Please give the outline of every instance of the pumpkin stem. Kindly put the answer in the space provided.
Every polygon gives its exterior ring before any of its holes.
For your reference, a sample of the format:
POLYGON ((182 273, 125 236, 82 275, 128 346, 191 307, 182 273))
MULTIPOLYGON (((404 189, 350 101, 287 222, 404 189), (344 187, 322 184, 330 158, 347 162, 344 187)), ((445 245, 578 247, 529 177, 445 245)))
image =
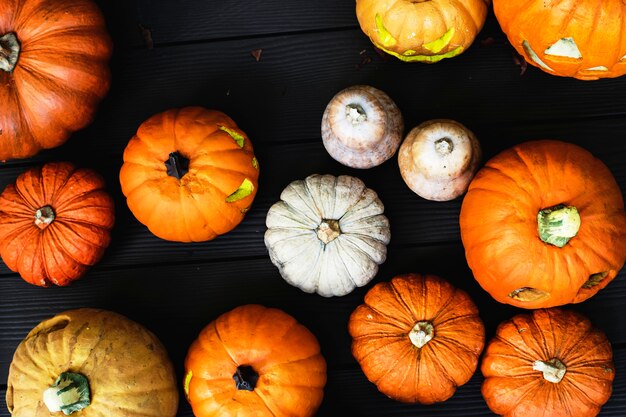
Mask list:
POLYGON ((550 382, 555 383, 559 383, 563 378, 566 372, 566 367, 560 360, 556 358, 552 358, 551 360, 545 361, 538 360, 533 363, 533 370, 542 371, 544 379, 550 382))
POLYGON ((51 413, 61 411, 66 415, 83 409, 90 405, 90 391, 87 378, 81 374, 63 371, 51 387, 44 391, 43 396, 43 400, 48 409, 51 413))
POLYGON ((35 219, 34 224, 42 230, 48 227, 55 219, 55 213, 53 209, 49 204, 38 209, 35 214, 35 219))
POLYGON ((352 103, 347 105, 346 106, 346 117, 348 121, 355 125, 359 124, 367 120, 367 115, 362 106, 352 103))
POLYGON ((176 151, 169 154, 169 158, 165 161, 165 165, 167 170, 167 175, 177 178, 179 181, 189 170, 189 160, 176 151))
POLYGON ((439 155, 447 155, 453 152, 454 146, 453 142, 450 138, 446 137, 443 137, 434 142, 435 149, 439 155))
POLYGON ((581 219, 576 207, 561 204, 556 206, 551 207, 540 210, 537 217, 539 237, 542 241, 556 246, 560 248, 564 246, 567 242, 577 234, 581 224, 581 219))
POLYGON ((317 229, 317 237, 325 244, 329 243, 341 235, 341 231, 339 221, 331 219, 323 219, 317 229))
POLYGON ((409 339, 411 340, 412 344, 419 348, 421 348, 427 344, 434 336, 434 328, 431 322, 425 321, 421 321, 416 323, 412 330, 409 333, 409 339))
POLYGON ((234 375, 233 374, 233 379, 235 382, 237 390, 242 390, 253 391, 255 388, 259 378, 258 374, 251 366, 245 365, 238 366, 234 375))
POLYGON ((0 37, 0 69, 4 71, 9 73, 13 71, 17 63, 19 57, 20 51, 20 44, 15 33, 10 32, 0 37))

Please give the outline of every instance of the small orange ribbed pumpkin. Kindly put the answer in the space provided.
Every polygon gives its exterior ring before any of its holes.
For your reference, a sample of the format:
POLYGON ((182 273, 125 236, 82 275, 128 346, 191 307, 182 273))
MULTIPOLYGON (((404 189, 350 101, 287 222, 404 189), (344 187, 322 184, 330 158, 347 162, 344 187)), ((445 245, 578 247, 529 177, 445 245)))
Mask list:
POLYGON ((42 167, 33 168, 21 174, 14 183, 7 186, 0 196, 0 253, 2 259, 11 270, 18 272, 25 281, 40 286, 56 285, 64 286, 81 277, 89 267, 100 260, 110 241, 110 231, 114 223, 114 202, 105 190, 102 178, 94 171, 87 169, 78 169, 66 162, 46 164, 42 167))
POLYGON ((460 229, 468 264, 480 285, 498 301, 524 308, 550 307, 584 301, 606 286, 618 273, 626 259, 626 213, 620 189, 608 168, 586 150, 576 145, 558 141, 545 140, 525 142, 503 152, 490 160, 475 176, 463 201, 460 216, 460 229))
POLYGON ((573 77, 583 80, 594 80, 600 78, 616 77, 626 74, 626 2, 617 0, 587 0, 565 1, 528 0, 524 1, 502 0, 494 0, 494 10, 498 21, 513 47, 531 64, 550 74, 567 77, 573 77))
POLYGON ((247 417, 309 417, 315 414, 323 398, 323 391, 326 381, 326 363, 320 352, 320 348, 316 338, 309 330, 283 311, 258 305, 243 305, 222 315, 205 327, 190 347, 185 360, 184 391, 196 417, 230 416, 247 417))
POLYGON ((127 146, 123 155, 124 163, 120 172, 121 187, 131 211, 140 222, 148 227, 154 235, 167 240, 185 242, 210 240, 233 229, 242 221, 256 194, 258 185, 259 167, 251 142, 243 131, 224 113, 199 107, 189 107, 181 109, 173 109, 153 116, 143 123, 127 146))
POLYGON ((482 361, 481 370, 485 378, 482 387, 482 394, 491 410, 505 417, 534 416, 567 417, 593 417, 598 414, 602 405, 606 403, 611 395, 615 374, 610 343, 603 332, 593 327, 587 318, 578 313, 556 309, 536 310, 529 314, 522 314, 504 322, 498 327, 495 338, 489 342, 482 361))
POLYGON ((59 146, 67 140, 71 133, 82 128, 91 122, 98 104, 108 91, 110 80, 108 61, 112 51, 112 44, 100 11, 91 0, 14 0, 0 2, 0 102, 2 106, 0 113, 0 160, 31 157, 41 149, 59 146))
POLYGON ((362 31, 367 35, 376 47, 405 62, 413 62, 436 63, 443 59, 457 56, 466 50, 473 42, 477 34, 482 28, 485 21, 490 0, 356 0, 356 14, 362 31))
POLYGON ((408 274, 394 277, 391 281, 376 284, 365 296, 365 302, 352 313, 349 320, 349 332, 353 339, 352 352, 366 376, 380 391, 393 399, 404 402, 428 404, 444 401, 451 397, 458 387, 468 382, 477 368, 479 356, 484 346, 484 327, 474 303, 464 291, 457 289, 441 278, 431 275, 408 274))

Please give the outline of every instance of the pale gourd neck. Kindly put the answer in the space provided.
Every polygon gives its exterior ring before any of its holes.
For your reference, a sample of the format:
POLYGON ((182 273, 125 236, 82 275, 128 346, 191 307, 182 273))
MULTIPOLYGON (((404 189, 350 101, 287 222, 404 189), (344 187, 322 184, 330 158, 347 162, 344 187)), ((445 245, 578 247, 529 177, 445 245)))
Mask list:
POLYGON ((39 229, 43 230, 47 228, 54 221, 56 217, 54 210, 49 204, 38 209, 35 213, 34 219, 35 217, 34 223, 39 229))
POLYGON ((409 333, 409 338, 412 344, 418 348, 423 348, 428 342, 434 338, 435 334, 434 327, 431 322, 427 321, 421 321, 417 322, 409 333))
POLYGON ((559 383, 563 378, 567 370, 566 366, 557 358, 552 358, 551 360, 545 361, 538 360, 533 363, 533 369, 542 372, 544 379, 550 382, 555 383, 559 383))
POLYGON ((538 212, 537 218, 539 237, 544 242, 561 248, 568 243, 570 239, 576 236, 581 224, 581 219, 576 207, 561 204, 543 209, 538 212))
POLYGON ((362 106, 354 103, 346 105, 346 119, 354 125, 360 124, 361 123, 367 121, 367 115, 365 111, 362 106))
POLYGON ((69 415, 74 412, 80 411, 90 405, 90 392, 88 380, 83 374, 68 372, 63 372, 51 387, 44 391, 43 396, 43 402, 51 413, 62 411, 65 415, 69 415))
POLYGON ((238 366, 234 375, 233 374, 233 379, 238 390, 254 391, 259 378, 259 374, 249 365, 241 365, 238 366))
POLYGON ((454 144, 452 140, 452 139, 445 137, 439 139, 434 142, 435 149, 438 154, 442 156, 449 155, 454 149, 454 144))
POLYGON ((10 73, 12 73, 18 61, 20 52, 20 44, 15 33, 10 32, 0 37, 0 70, 10 73))

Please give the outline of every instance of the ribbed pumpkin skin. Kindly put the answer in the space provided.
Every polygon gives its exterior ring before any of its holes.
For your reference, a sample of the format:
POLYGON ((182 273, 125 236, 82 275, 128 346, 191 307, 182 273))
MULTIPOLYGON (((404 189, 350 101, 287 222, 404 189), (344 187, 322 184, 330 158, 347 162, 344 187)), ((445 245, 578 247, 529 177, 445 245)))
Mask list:
POLYGON ((362 30, 378 48, 404 61, 434 63, 446 58, 458 55, 466 50, 472 43, 484 24, 490 0, 431 0, 423 1, 401 0, 356 0, 356 14, 362 30), (447 33, 453 35, 446 41, 442 40, 447 33), (430 44, 441 39, 441 45, 430 44))
POLYGON ((560 1, 530 0, 519 1, 503 0, 494 0, 494 9, 497 20, 513 46, 529 63, 550 74, 586 80, 617 77, 626 74, 626 30, 622 30, 626 24, 626 2, 618 0, 572 0, 560 1), (560 40, 566 38, 573 38, 581 55, 579 58, 559 56, 552 54, 546 54, 546 50, 560 40), (544 64, 543 66, 535 62, 523 46, 523 41, 527 41, 531 49, 544 64), (599 66, 606 67, 606 70, 588 70, 599 66))
POLYGON ((594 328, 587 318, 576 312, 557 309, 540 309, 528 314, 522 314, 504 322, 498 327, 495 338, 488 343, 481 365, 481 370, 485 378, 482 387, 482 394, 491 410, 505 417, 541 416, 560 417, 593 417, 598 414, 602 405, 607 402, 612 392, 612 384, 615 374, 610 343, 602 331, 594 328), (562 380, 556 383, 545 380, 541 372, 532 368, 535 361, 546 361, 558 358, 567 368, 562 380))
POLYGON ((84 127, 93 119, 97 105, 109 90, 110 78, 108 63, 112 50, 112 44, 100 11, 91 0, 10 0, 0 2, 0 37, 12 32, 16 34, 21 47, 18 61, 12 73, 0 70, 0 101, 2 108, 0 115, 0 127, 2 134, 0 144, 0 160, 31 157, 41 149, 59 146, 67 140, 71 133, 84 127))
POLYGON ((110 311, 85 308, 66 311, 42 322, 33 329, 19 345, 14 355, 9 371, 7 391, 7 405, 13 417, 47 417, 63 415, 59 412, 51 413, 43 402, 43 392, 54 383, 58 375, 68 370, 85 376, 88 380, 91 393, 91 405, 71 415, 83 417, 125 417, 136 416, 175 417, 178 405, 178 392, 173 367, 164 348, 156 336, 139 324, 119 314, 110 311))
POLYGON ((463 201, 460 216, 460 230, 468 264, 480 285, 498 301, 524 308, 541 308, 581 302, 594 295, 614 278, 622 267, 626 256, 626 214, 620 189, 610 171, 601 161, 579 146, 565 142, 545 140, 522 143, 493 157, 475 176, 463 201), (581 224, 576 236, 561 248, 544 242, 538 236, 537 215, 539 210, 561 204, 577 207, 581 224), (532 288, 548 294, 545 298, 534 301, 522 301, 508 295, 521 288, 532 288), (593 274, 607 272, 606 276, 594 286, 583 288, 593 274))
POLYGON ((323 391, 326 381, 326 363, 320 352, 320 347, 314 335, 292 317, 283 311, 258 305, 243 305, 222 315, 205 327, 190 347, 185 362, 185 392, 196 417, 225 416, 252 417, 309 417, 314 415, 323 399, 323 391), (237 389, 233 376, 240 365, 252 367, 258 374, 259 378, 253 391, 237 389))
POLYGON ((120 184, 130 210, 140 222, 148 227, 151 232, 162 239, 184 242, 194 242, 210 240, 235 228, 243 219, 254 199, 258 186, 259 167, 253 152, 252 143, 230 118, 222 112, 196 107, 188 107, 181 109, 173 109, 154 115, 143 123, 126 147, 123 155, 124 163, 120 172, 120 184), (178 152, 189 160, 189 171, 181 179, 168 175, 165 163, 172 152, 178 152), (236 201, 226 202, 227 198, 238 189, 244 180, 249 180, 254 188, 249 195, 236 201), (239 135, 244 139, 241 147, 222 127, 239 135))
POLYGON ((30 169, 19 176, 14 184, 8 185, 0 196, 0 255, 7 266, 29 283, 41 286, 55 285, 64 286, 81 277, 89 268, 101 259, 110 241, 110 232, 114 223, 114 202, 104 188, 104 182, 96 172, 88 169, 78 169, 68 162, 57 162, 30 169), (46 227, 42 229, 35 224, 36 210, 48 205, 55 211, 55 219, 46 227))
POLYGON ((476 369, 485 342, 484 327, 474 303, 464 291, 455 288, 442 278, 431 275, 408 274, 395 277, 390 281, 376 284, 365 296, 365 303, 359 306, 350 316, 348 330, 353 339, 352 352, 366 376, 385 395, 402 402, 429 404, 444 401, 451 397, 458 387, 469 381, 476 369), (409 334, 416 324, 423 321, 429 321, 434 328, 434 337, 420 349, 412 343, 409 334))

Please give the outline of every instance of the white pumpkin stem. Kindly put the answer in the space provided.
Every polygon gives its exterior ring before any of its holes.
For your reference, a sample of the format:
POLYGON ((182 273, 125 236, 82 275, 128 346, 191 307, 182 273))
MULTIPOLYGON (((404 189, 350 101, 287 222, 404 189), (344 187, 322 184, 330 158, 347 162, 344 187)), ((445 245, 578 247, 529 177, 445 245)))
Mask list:
POLYGON ((441 155, 446 155, 450 154, 454 150, 454 146, 453 142, 450 138, 444 137, 440 139, 439 139, 434 143, 436 152, 441 155))
POLYGON ((317 229, 317 236, 324 244, 328 244, 338 237, 341 233, 341 232, 338 220, 328 219, 323 219, 317 229))
POLYGON ((49 226, 55 219, 55 213, 53 209, 49 204, 38 209, 35 214, 35 219, 34 224, 39 228, 43 230, 49 226))
POLYGON ((551 360, 545 361, 538 360, 533 363, 533 369, 542 372, 544 379, 550 382, 555 383, 559 383, 563 378, 567 370, 565 365, 557 358, 552 358, 551 360))
POLYGON ((20 44, 15 33, 11 32, 0 37, 0 69, 4 71, 9 73, 13 71, 17 63, 19 57, 20 49, 20 44))
POLYGON ((347 105, 346 106, 346 119, 354 125, 361 123, 367 120, 367 115, 362 106, 352 103, 347 105))
POLYGON ((427 321, 421 321, 416 323, 412 330, 409 333, 409 338, 414 346, 421 348, 426 345, 429 341, 433 339, 435 334, 433 324, 427 321))
POLYGON ((577 234, 581 224, 581 219, 576 207, 561 205, 559 205, 543 209, 538 212, 537 219, 539 236, 542 241, 556 246, 560 248, 564 246, 572 238, 577 234))
POLYGON ((54 384, 43 393, 43 402, 51 413, 61 411, 66 415, 83 409, 90 405, 90 392, 87 378, 81 374, 69 372, 63 372, 57 379, 54 384))

